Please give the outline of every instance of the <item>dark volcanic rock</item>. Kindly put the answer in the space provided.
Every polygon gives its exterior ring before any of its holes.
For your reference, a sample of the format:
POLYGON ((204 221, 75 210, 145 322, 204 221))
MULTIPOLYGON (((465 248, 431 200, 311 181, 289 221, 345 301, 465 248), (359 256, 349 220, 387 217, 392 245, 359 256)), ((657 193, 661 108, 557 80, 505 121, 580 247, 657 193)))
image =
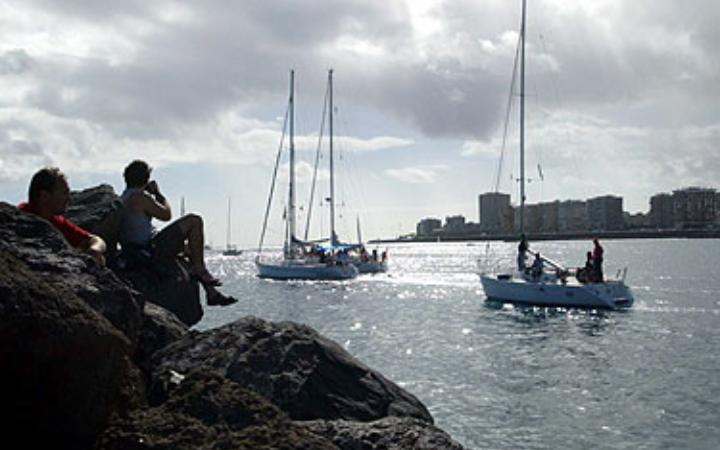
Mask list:
MULTIPOLYGON (((131 361, 133 346, 128 338, 87 304, 76 289, 78 283, 69 280, 78 274, 64 273, 67 283, 59 283, 46 272, 36 273, 22 260, 4 249, 0 253, 0 394, 3 410, 3 443, 11 448, 30 448, 43 443, 58 449, 80 449, 89 447, 113 414, 121 414, 142 402, 144 387, 140 373, 131 361), (18 447, 9 443, 22 443, 18 447)), ((69 251, 64 256, 80 266, 83 261, 69 251)), ((6 244, 4 234, 1 243, 6 244)))
POLYGON ((286 449, 329 450, 338 449, 330 441, 302 426, 294 424, 284 413, 261 397, 218 375, 196 371, 191 373, 169 392, 169 398, 161 406, 136 410, 126 418, 118 419, 98 440, 96 450, 167 450, 202 449, 208 450, 233 449, 286 449))
POLYGON ((48 222, 32 214, 24 213, 13 206, 5 203, 0 203, 0 252, 12 255, 21 260, 36 274, 51 286, 66 288, 108 319, 116 327, 125 333, 133 343, 137 341, 142 320, 142 304, 135 299, 125 283, 119 280, 111 270, 100 266, 90 257, 69 247, 60 233, 48 222))
POLYGON ((188 264, 180 259, 162 263, 154 267, 130 267, 123 269, 119 269, 115 272, 134 288, 142 293, 147 300, 156 304, 175 314, 178 319, 188 326, 192 326, 200 321, 204 314, 200 300, 200 290, 198 282, 191 278, 188 264))
POLYGON ((114 267, 117 254, 118 237, 122 220, 122 203, 111 186, 103 184, 93 188, 71 192, 70 204, 65 216, 75 224, 99 236, 105 240, 107 246, 106 259, 108 266, 114 267))
POLYGON ((159 374, 172 370, 183 373, 197 367, 219 373, 268 399, 296 420, 335 419, 370 421, 390 416, 414 417, 432 424, 432 417, 424 406, 412 395, 355 359, 336 343, 320 335, 310 327, 289 322, 274 323, 251 317, 247 317, 216 329, 189 335, 153 355, 153 374, 159 374))
POLYGON ((173 342, 180 339, 188 333, 188 329, 186 325, 179 321, 175 315, 161 307, 150 303, 146 303, 144 309, 144 314, 143 323, 135 359, 138 366, 149 374, 150 370, 150 358, 153 353, 173 342))
MULTIPOLYGON (((189 330, 175 315, 143 299, 157 294, 157 285, 140 294, 89 257, 70 248, 57 230, 44 220, 0 202, 0 396, 4 409, 2 442, 5 448, 50 447, 61 450, 110 449, 329 449, 462 449, 448 435, 433 426, 429 412, 415 397, 349 355, 343 348, 308 327, 288 322, 272 323, 250 316, 216 329, 202 332, 189 330)), ((177 286, 177 279, 165 278, 167 286, 177 286)))
POLYGON ((463 450, 462 446, 453 440, 448 434, 432 425, 417 419, 407 418, 389 417, 372 422, 322 421, 297 422, 315 433, 329 439, 341 449, 356 450, 402 450, 406 449, 423 450, 463 450))
POLYGON ((122 203, 111 185, 102 184, 98 186, 80 191, 72 191, 69 206, 65 216, 79 226, 87 230, 92 231, 111 213, 121 208, 122 203))

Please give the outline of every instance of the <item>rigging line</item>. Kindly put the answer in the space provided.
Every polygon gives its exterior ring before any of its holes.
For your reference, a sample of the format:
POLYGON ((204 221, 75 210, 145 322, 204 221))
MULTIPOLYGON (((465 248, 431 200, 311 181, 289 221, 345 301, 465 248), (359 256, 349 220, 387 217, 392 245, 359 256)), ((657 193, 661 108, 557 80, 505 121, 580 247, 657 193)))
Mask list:
MULTIPOLYGON (((550 80, 552 87, 552 92, 554 95, 554 100, 556 103, 558 111, 564 111, 564 103, 560 92, 557 73, 553 71, 550 71, 550 80)), ((574 174, 580 176, 582 179, 582 172, 578 164, 576 152, 569 151, 574 174)), ((542 31, 539 35, 539 40, 541 44, 544 54, 550 54, 547 49, 546 40, 542 31)), ((569 129, 564 125, 564 132, 565 142, 568 147, 572 148, 569 129)), ((584 198, 588 197, 585 183, 580 183, 584 198)), ((540 162, 542 165, 542 153, 540 153, 540 162)))
POLYGON ((503 164, 507 141, 508 131, 512 110, 512 101, 514 94, 517 78, 517 69, 520 47, 520 41, 521 37, 519 35, 514 61, 510 87, 507 104, 502 143, 501 149, 501 153, 496 174, 493 192, 497 193, 499 189, 500 179, 500 175, 502 171, 503 164))
POLYGON ((312 181, 306 220, 306 227, 304 236, 304 240, 308 240, 309 231, 312 213, 317 176, 320 157, 322 144, 322 139, 324 135, 324 130, 328 104, 329 84, 326 89, 321 118, 320 132, 319 133, 312 181))
MULTIPOLYGON (((356 157, 356 152, 351 150, 352 146, 348 145, 349 140, 348 136, 352 136, 344 111, 336 105, 334 106, 336 121, 340 126, 338 127, 340 132, 336 134, 336 147, 340 156, 338 157, 342 163, 335 167, 340 171, 341 177, 344 181, 340 186, 342 204, 343 217, 352 215, 347 211, 365 211, 365 193, 363 189, 364 185, 358 179, 357 175, 361 173, 359 164, 356 157)), ((337 98, 344 98, 339 87, 335 83, 334 87, 337 98)), ((341 221, 341 225, 344 225, 347 229, 347 221, 341 221)))
POLYGON ((263 225, 259 242, 257 259, 259 260, 260 254, 262 250, 265 235, 273 196, 276 182, 276 178, 285 138, 290 110, 290 103, 288 102, 287 108, 285 114, 283 124, 283 130, 275 161, 275 165, 266 208, 263 225))
POLYGON ((363 183, 364 178, 361 170, 362 166, 358 161, 357 157, 358 153, 357 151, 346 151, 349 157, 348 158, 349 163, 348 166, 352 172, 352 176, 347 176, 350 180, 351 186, 355 193, 355 196, 359 202, 357 206, 363 211, 367 211, 367 201, 366 203, 367 193, 365 189, 365 183, 363 183))
POLYGON ((338 144, 339 152, 342 156, 341 160, 344 162, 339 166, 344 183, 341 185, 342 193, 342 198, 345 205, 350 204, 355 205, 349 209, 357 209, 357 203, 360 202, 360 207, 364 207, 363 201, 362 183, 357 181, 356 175, 360 173, 359 166, 355 157, 355 152, 351 151, 348 146, 346 136, 350 136, 345 118, 345 116, 340 114, 336 107, 338 117, 344 132, 338 137, 338 144), (352 202, 347 200, 352 198, 352 202))
MULTIPOLYGON (((510 86, 507 103, 501 150, 501 155, 498 164, 493 191, 494 193, 498 193, 499 189, 500 180, 506 148, 509 124, 511 119, 512 107, 512 102, 514 95, 517 78, 518 66, 521 44, 523 37, 521 33, 519 33, 514 60, 510 86)), ((489 255, 490 247, 490 241, 487 241, 485 250, 486 256, 489 255)))

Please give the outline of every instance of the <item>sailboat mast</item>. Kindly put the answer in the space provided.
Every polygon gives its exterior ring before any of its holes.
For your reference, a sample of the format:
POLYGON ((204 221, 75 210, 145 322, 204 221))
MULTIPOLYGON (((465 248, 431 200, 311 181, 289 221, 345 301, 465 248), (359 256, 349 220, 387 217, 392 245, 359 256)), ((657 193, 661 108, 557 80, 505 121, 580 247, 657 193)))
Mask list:
POLYGON ((229 196, 228 201, 228 209, 227 226, 226 249, 229 249, 231 240, 231 199, 229 196))
POLYGON ((333 71, 331 68, 328 72, 329 104, 329 147, 330 181, 330 217, 331 239, 331 245, 338 245, 335 229, 335 213, 334 190, 334 163, 333 130, 333 117, 334 113, 333 104, 333 90, 332 79, 333 71))
POLYGON ((520 79, 520 233, 524 234, 525 208, 525 122, 524 124, 525 116, 525 49, 526 27, 526 0, 522 0, 521 40, 520 79))
POLYGON ((295 155, 294 132, 294 70, 290 70, 290 86, 289 109, 289 193, 288 198, 287 225, 287 231, 288 235, 286 239, 287 248, 290 249, 295 235, 295 155))

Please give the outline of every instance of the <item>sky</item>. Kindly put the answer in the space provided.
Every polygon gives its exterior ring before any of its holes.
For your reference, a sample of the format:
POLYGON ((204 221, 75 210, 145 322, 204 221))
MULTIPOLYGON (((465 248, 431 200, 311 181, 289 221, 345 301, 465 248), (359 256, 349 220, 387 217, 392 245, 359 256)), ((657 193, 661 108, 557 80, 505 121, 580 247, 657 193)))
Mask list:
MULTIPOLYGON (((334 69, 336 193, 338 232, 346 240, 354 240, 358 219, 365 239, 393 237, 413 231, 419 219, 459 214, 478 222, 477 195, 496 188, 517 198, 519 169, 517 91, 510 90, 520 22, 520 1, 498 0, 265 0, 182 2, 177 1, 7 0, 0 4, 0 201, 15 203, 25 200, 29 178, 42 166, 58 166, 67 174, 72 189, 79 190, 105 183, 123 191, 122 169, 133 159, 144 159, 154 167, 153 176, 178 213, 182 197, 187 210, 205 217, 207 240, 216 246, 225 246, 229 202, 232 206, 231 241, 243 247, 257 247, 287 106, 289 69, 296 72, 296 125, 299 219, 303 233, 329 69, 334 69), (502 145, 507 116, 507 140, 502 145)), ((689 186, 719 187, 720 153, 720 2, 657 0, 528 1, 526 92, 526 159, 528 202, 589 198, 609 194, 622 196, 627 212, 648 212, 650 195, 689 186)), ((327 201, 328 170, 327 141, 323 141, 310 237, 327 234, 329 225, 327 201)), ((282 230, 282 205, 287 197, 287 165, 282 158, 266 241, 278 245, 282 230)))

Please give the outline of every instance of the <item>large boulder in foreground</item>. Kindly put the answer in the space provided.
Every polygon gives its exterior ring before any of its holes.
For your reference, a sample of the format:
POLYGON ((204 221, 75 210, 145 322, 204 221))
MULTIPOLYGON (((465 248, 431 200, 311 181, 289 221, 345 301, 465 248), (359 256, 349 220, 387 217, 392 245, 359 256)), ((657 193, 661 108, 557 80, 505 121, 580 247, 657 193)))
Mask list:
POLYGON ((35 215, 23 212, 11 205, 0 202, 0 252, 13 256, 20 260, 48 285, 70 291, 106 318, 117 328, 125 333, 132 343, 137 342, 142 324, 142 303, 132 295, 131 290, 112 271, 97 264, 91 257, 70 247, 61 234, 50 223, 35 215))
POLYGON ((310 327, 289 322, 274 323, 253 317, 246 317, 230 324, 200 333, 193 333, 153 354, 153 381, 155 388, 164 383, 163 374, 173 371, 185 373, 196 367, 218 373, 261 395, 273 403, 295 420, 310 420, 314 419, 372 421, 390 416, 413 417, 432 424, 433 419, 422 403, 414 396, 357 360, 336 343, 322 336, 310 327))
POLYGON ((219 375, 195 370, 172 387, 167 400, 162 405, 135 410, 127 418, 120 418, 101 435, 95 450, 180 450, 203 449, 207 450, 244 449, 251 450, 274 449, 337 450, 332 442, 294 423, 276 407, 258 395, 219 375))
POLYGON ((100 437, 95 450, 187 450, 200 448, 208 450, 237 449, 260 450, 264 449, 351 450, 463 450, 462 446, 453 440, 443 431, 424 421, 408 417, 389 417, 370 422, 316 420, 304 422, 291 420, 285 413, 257 394, 217 374, 195 370, 186 376, 174 375, 175 380, 168 385, 168 398, 161 404, 136 410, 126 417, 117 419, 100 437))
POLYGON ((319 420, 299 423, 306 429, 326 438, 342 449, 383 450, 402 450, 406 449, 423 450, 463 450, 463 446, 453 440, 448 434, 432 425, 418 419, 412 418, 387 417, 373 422, 356 422, 340 420, 336 421, 327 421, 319 420))
POLYGON ((155 304, 147 302, 144 308, 143 324, 137 349, 135 356, 135 363, 149 375, 151 368, 151 357, 156 351, 185 336, 188 332, 187 326, 181 322, 174 314, 155 304))
POLYGON ((145 299, 170 311, 182 322, 188 326, 192 326, 199 322, 204 314, 200 299, 200 290, 199 283, 192 278, 190 274, 189 264, 180 258, 171 261, 167 261, 156 265, 131 265, 115 269, 117 275, 142 294, 145 299))
MULTIPOLYGON (((68 279, 74 277, 66 272, 67 284, 54 282, 46 273, 35 272, 22 260, 3 249, 0 253, 0 397, 4 411, 2 439, 7 448, 32 448, 41 444, 60 449, 88 449, 113 415, 120 415, 144 402, 144 385, 139 371, 132 362, 133 346, 129 338, 86 302, 75 289, 78 283, 68 279)), ((64 255, 76 267, 82 266, 86 261, 68 252, 64 255)), ((53 267, 57 261, 45 257, 46 270, 53 267)), ((40 264, 39 256, 32 262, 37 268, 40 264)))

